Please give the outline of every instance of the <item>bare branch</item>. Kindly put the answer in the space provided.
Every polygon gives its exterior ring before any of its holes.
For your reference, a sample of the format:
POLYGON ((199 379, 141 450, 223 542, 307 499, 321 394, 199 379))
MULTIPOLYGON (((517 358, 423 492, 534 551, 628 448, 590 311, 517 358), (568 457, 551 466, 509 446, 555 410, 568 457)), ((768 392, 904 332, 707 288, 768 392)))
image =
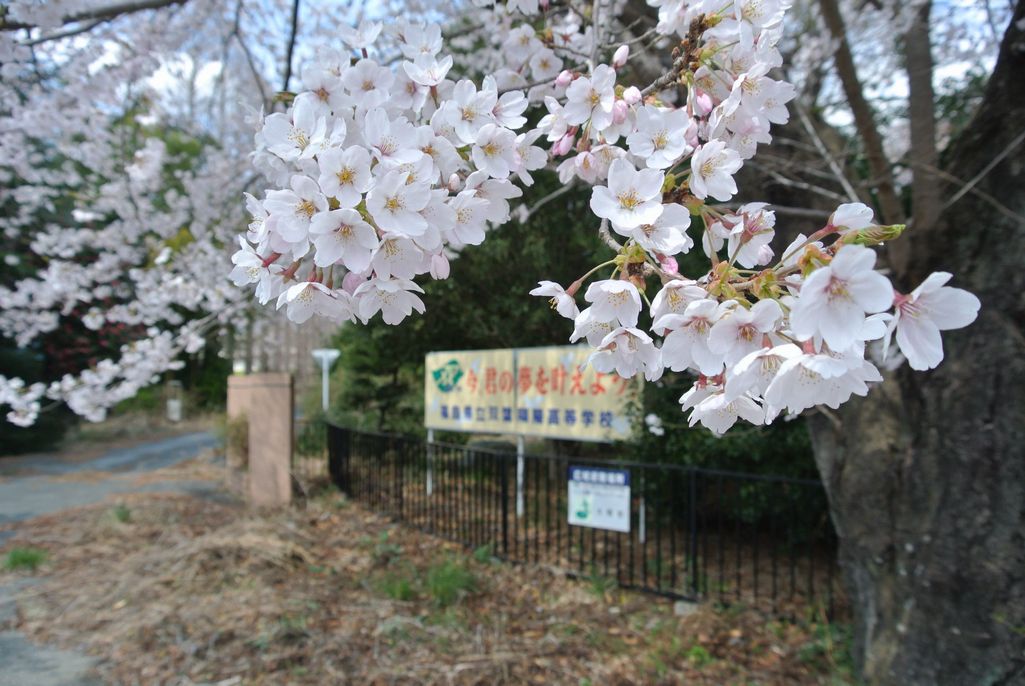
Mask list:
MULTIPOLYGON (((832 212, 812 208, 796 207, 774 204, 770 204, 768 208, 777 214, 781 215, 820 220, 827 220, 832 212)), ((715 204, 716 209, 725 208, 733 210, 739 209, 744 203, 736 202, 715 204)))
POLYGON ((811 139, 816 150, 826 163, 851 202, 858 202, 859 198, 856 191, 833 156, 829 152, 803 107, 800 103, 795 103, 795 107, 803 127, 811 139))
POLYGON ((858 76, 849 44, 844 23, 837 0, 818 0, 823 18, 837 46, 833 55, 836 69, 855 120, 856 127, 862 139, 872 178, 870 182, 878 193, 883 223, 900 223, 903 218, 903 211, 896 193, 892 172, 884 151, 881 136, 876 126, 873 112, 864 94, 864 90, 858 76))
POLYGON ((568 183, 560 186, 560 187, 543 197, 531 207, 528 210, 528 218, 534 214, 540 208, 551 201, 565 194, 574 189, 577 176, 575 177, 568 183))
POLYGON ((844 196, 830 189, 806 182, 794 179, 788 178, 780 173, 752 160, 748 160, 747 164, 752 168, 760 170, 767 174, 778 183, 784 186, 802 189, 822 196, 834 201, 843 203, 846 199, 844 196))
POLYGON ((285 69, 283 81, 282 91, 288 91, 290 81, 292 73, 292 66, 293 56, 298 30, 298 23, 300 0, 294 0, 292 9, 291 22, 291 27, 285 62, 285 69))
POLYGON ((69 29, 38 37, 34 39, 23 42, 22 45, 32 47, 43 43, 66 38, 87 32, 106 21, 98 19, 69 29))
POLYGON ((597 65, 597 61, 599 52, 599 48, 602 42, 602 26, 599 19, 600 0, 593 0, 592 9, 592 24, 593 28, 592 47, 590 58, 590 68, 593 71, 597 65))
MULTIPOLYGON (((963 186, 944 203, 940 210, 945 209, 959 200, 964 197, 966 193, 973 192, 977 194, 982 194, 982 197, 989 198, 988 194, 984 194, 980 191, 974 191, 975 188, 983 178, 987 174, 1006 157, 1012 153, 1025 139, 1025 131, 1022 131, 1011 143, 1007 148, 1005 148, 985 166, 963 186)), ((1019 219, 1023 218, 1011 211, 1011 215, 1019 219)), ((1003 210, 1012 211, 1003 206, 1003 210)))
POLYGON ((686 55, 677 58, 669 70, 646 87, 641 91, 642 95, 646 95, 652 92, 657 92, 668 88, 676 83, 680 72, 686 65, 686 55))
MULTIPOLYGON (((86 10, 63 16, 61 20, 63 24, 84 21, 96 20, 101 21, 109 21, 119 16, 146 10, 156 9, 183 4, 189 0, 135 0, 131 2, 122 2, 105 7, 86 10)), ((6 31, 35 28, 34 25, 17 22, 9 22, 0 19, 0 30, 6 31)))
MULTIPOLYGON (((904 51, 909 90, 910 147, 908 156, 912 172, 912 217, 908 224, 913 223, 916 229, 929 228, 935 224, 940 214, 941 195, 940 186, 933 170, 937 168, 939 157, 936 141, 935 99, 932 81, 933 75, 933 65, 929 27, 931 1, 923 2, 915 13, 913 22, 904 36, 904 51)), ((889 244, 890 262, 898 272, 903 272, 910 258, 911 241, 901 241, 889 244)))
POLYGON ((269 109, 272 103, 265 86, 264 81, 257 67, 253 56, 241 33, 240 24, 242 4, 240 0, 236 6, 236 11, 231 36, 235 37, 242 51, 257 87, 260 91, 261 101, 265 109, 269 109))
POLYGON ((603 218, 598 231, 599 236, 603 243, 617 253, 621 251, 623 246, 613 238, 609 229, 609 221, 603 218))

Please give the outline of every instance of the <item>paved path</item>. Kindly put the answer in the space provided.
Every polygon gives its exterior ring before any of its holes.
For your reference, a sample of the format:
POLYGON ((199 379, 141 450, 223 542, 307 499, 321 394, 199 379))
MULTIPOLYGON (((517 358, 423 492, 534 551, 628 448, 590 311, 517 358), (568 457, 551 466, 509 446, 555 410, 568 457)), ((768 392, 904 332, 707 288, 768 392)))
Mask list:
MULTIPOLYGON (((127 473, 140 473, 174 465, 216 445, 216 439, 209 431, 184 435, 111 451, 90 460, 75 461, 49 455, 0 460, 0 524, 19 521, 40 515, 99 502, 115 493, 162 492, 185 492, 217 497, 220 492, 217 484, 201 481, 163 481, 139 485, 122 476, 127 473), (81 481, 53 479, 78 472, 110 472, 111 476, 81 481)), ((98 686, 99 682, 87 675, 95 660, 83 654, 36 645, 28 641, 19 631, 0 631, 0 686, 98 686)), ((35 581, 30 578, 21 578, 0 586, 0 626, 10 622, 15 612, 15 594, 35 581)), ((0 531, 0 544, 14 533, 0 531)))

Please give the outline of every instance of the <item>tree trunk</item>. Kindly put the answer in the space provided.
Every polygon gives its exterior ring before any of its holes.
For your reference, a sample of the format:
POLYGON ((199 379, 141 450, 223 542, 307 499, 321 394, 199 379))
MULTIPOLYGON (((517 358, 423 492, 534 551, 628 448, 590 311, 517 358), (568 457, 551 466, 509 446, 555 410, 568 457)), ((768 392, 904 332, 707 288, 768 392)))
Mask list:
POLYGON ((812 421, 815 456, 830 498, 832 514, 840 540, 840 560, 855 613, 855 662, 869 684, 948 684, 958 686, 1025 684, 1025 334, 1025 144, 1014 145, 1025 123, 1025 47, 1025 0, 1018 1, 979 113, 945 155, 944 171, 975 186, 958 198, 964 184, 952 184, 939 196, 947 202, 934 223, 913 226, 902 239, 910 242, 909 262, 893 275, 895 286, 906 293, 932 271, 952 271, 954 284, 975 292, 983 302, 978 320, 969 328, 944 335, 946 359, 938 369, 921 374, 902 368, 865 399, 844 406, 839 430, 819 416, 812 421))

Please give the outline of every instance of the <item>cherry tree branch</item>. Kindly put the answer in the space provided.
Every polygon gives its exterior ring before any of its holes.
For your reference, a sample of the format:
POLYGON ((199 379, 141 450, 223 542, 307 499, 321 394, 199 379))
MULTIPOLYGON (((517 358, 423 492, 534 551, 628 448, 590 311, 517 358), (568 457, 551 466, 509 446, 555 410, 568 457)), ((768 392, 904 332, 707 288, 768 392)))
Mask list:
POLYGON ((799 103, 794 102, 794 107, 801 121, 803 127, 811 139, 816 150, 827 164, 833 175, 844 190, 850 202, 858 202, 859 198, 857 192, 844 173, 836 159, 831 155, 810 119, 804 107, 799 103))
POLYGON ((42 36, 23 42, 22 45, 32 47, 43 43, 70 37, 90 31, 107 20, 98 19, 69 29, 42 36))
MULTIPOLYGON (((931 228, 939 218, 941 199, 940 185, 933 171, 938 165, 939 156, 936 141, 935 99, 933 85, 933 64, 929 26, 931 6, 930 0, 926 0, 914 13, 914 19, 904 37, 904 51, 909 90, 910 149, 908 155, 912 170, 912 217, 908 224, 914 223, 917 232, 931 228)), ((892 265, 900 272, 904 272, 910 257, 910 241, 899 241, 891 244, 888 248, 892 265)))
MULTIPOLYGON (((81 21, 97 20, 101 21, 109 21, 119 16, 146 10, 156 9, 183 4, 189 0, 135 0, 131 2, 122 2, 104 7, 81 11, 63 16, 60 21, 65 24, 81 21)), ((7 31, 36 28, 33 24, 0 20, 0 30, 7 31)))
POLYGON ((289 84, 292 73, 292 66, 293 56, 298 30, 298 24, 300 0, 294 0, 292 8, 290 34, 286 54, 282 91, 288 91, 289 84))
POLYGON ((570 180, 570 182, 561 186, 540 199, 532 207, 528 208, 528 218, 534 214, 540 208, 551 201, 569 192, 575 188, 577 176, 570 180))
POLYGON ((962 184, 962 187, 941 206, 940 211, 945 210, 954 204, 966 194, 971 193, 1007 216, 1025 226, 1025 216, 1015 212, 988 193, 976 188, 977 184, 1001 161, 1018 147, 1025 138, 1025 132, 1021 133, 1011 144, 992 160, 977 175, 967 182, 964 182, 956 176, 937 168, 932 170, 934 174, 951 182, 962 184))
POLYGON ((768 175, 778 183, 784 186, 796 188, 814 193, 838 202, 843 202, 847 199, 841 194, 829 189, 813 184, 807 182, 789 178, 772 169, 750 159, 747 163, 750 167, 762 171, 768 175))
POLYGON ((598 231, 599 236, 603 243, 617 253, 622 250, 622 245, 613 238, 609 229, 609 223, 608 219, 602 219, 602 221, 598 231))
MULTIPOLYGON (((993 199, 987 194, 983 194, 979 191, 973 189, 990 171, 1013 151, 1025 140, 1025 131, 1022 131, 1001 153, 996 156, 981 170, 960 189, 944 203, 941 209, 946 209, 958 201, 968 192, 974 192, 988 198, 993 199)), ((1020 216, 1013 213, 1011 214, 1020 219, 1020 216)), ((1005 210, 1009 211, 1005 206, 1005 210)))
POLYGON ((241 0, 239 0, 236 9, 233 28, 231 34, 237 41, 241 49, 253 78, 259 91, 264 108, 269 108, 272 103, 271 99, 268 95, 264 81, 257 67, 253 56, 241 33, 240 24, 242 5, 241 0))
POLYGON ((883 223, 901 223, 904 214, 895 190, 892 172, 884 151, 881 136, 875 122, 873 111, 864 94, 864 90, 857 73, 847 36, 846 29, 837 0, 818 0, 822 16, 836 46, 833 56, 836 69, 855 120, 856 127, 862 139, 871 175, 870 184, 875 187, 879 200, 883 223))
POLYGON ((665 89, 676 83, 679 77, 679 73, 686 65, 686 56, 684 55, 676 59, 669 71, 665 73, 650 84, 641 91, 642 96, 646 95, 652 92, 657 92, 665 89))

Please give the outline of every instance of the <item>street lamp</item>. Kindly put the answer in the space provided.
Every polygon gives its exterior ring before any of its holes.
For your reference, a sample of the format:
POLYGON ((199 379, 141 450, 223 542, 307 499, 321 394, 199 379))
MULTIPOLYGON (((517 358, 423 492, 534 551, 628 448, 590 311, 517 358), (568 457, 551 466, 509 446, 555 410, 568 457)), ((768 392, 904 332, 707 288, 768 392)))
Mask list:
POLYGON ((325 413, 327 412, 329 403, 329 380, 328 373, 331 365, 340 355, 340 351, 333 349, 316 349, 312 351, 313 358, 320 362, 322 371, 322 408, 325 413))

